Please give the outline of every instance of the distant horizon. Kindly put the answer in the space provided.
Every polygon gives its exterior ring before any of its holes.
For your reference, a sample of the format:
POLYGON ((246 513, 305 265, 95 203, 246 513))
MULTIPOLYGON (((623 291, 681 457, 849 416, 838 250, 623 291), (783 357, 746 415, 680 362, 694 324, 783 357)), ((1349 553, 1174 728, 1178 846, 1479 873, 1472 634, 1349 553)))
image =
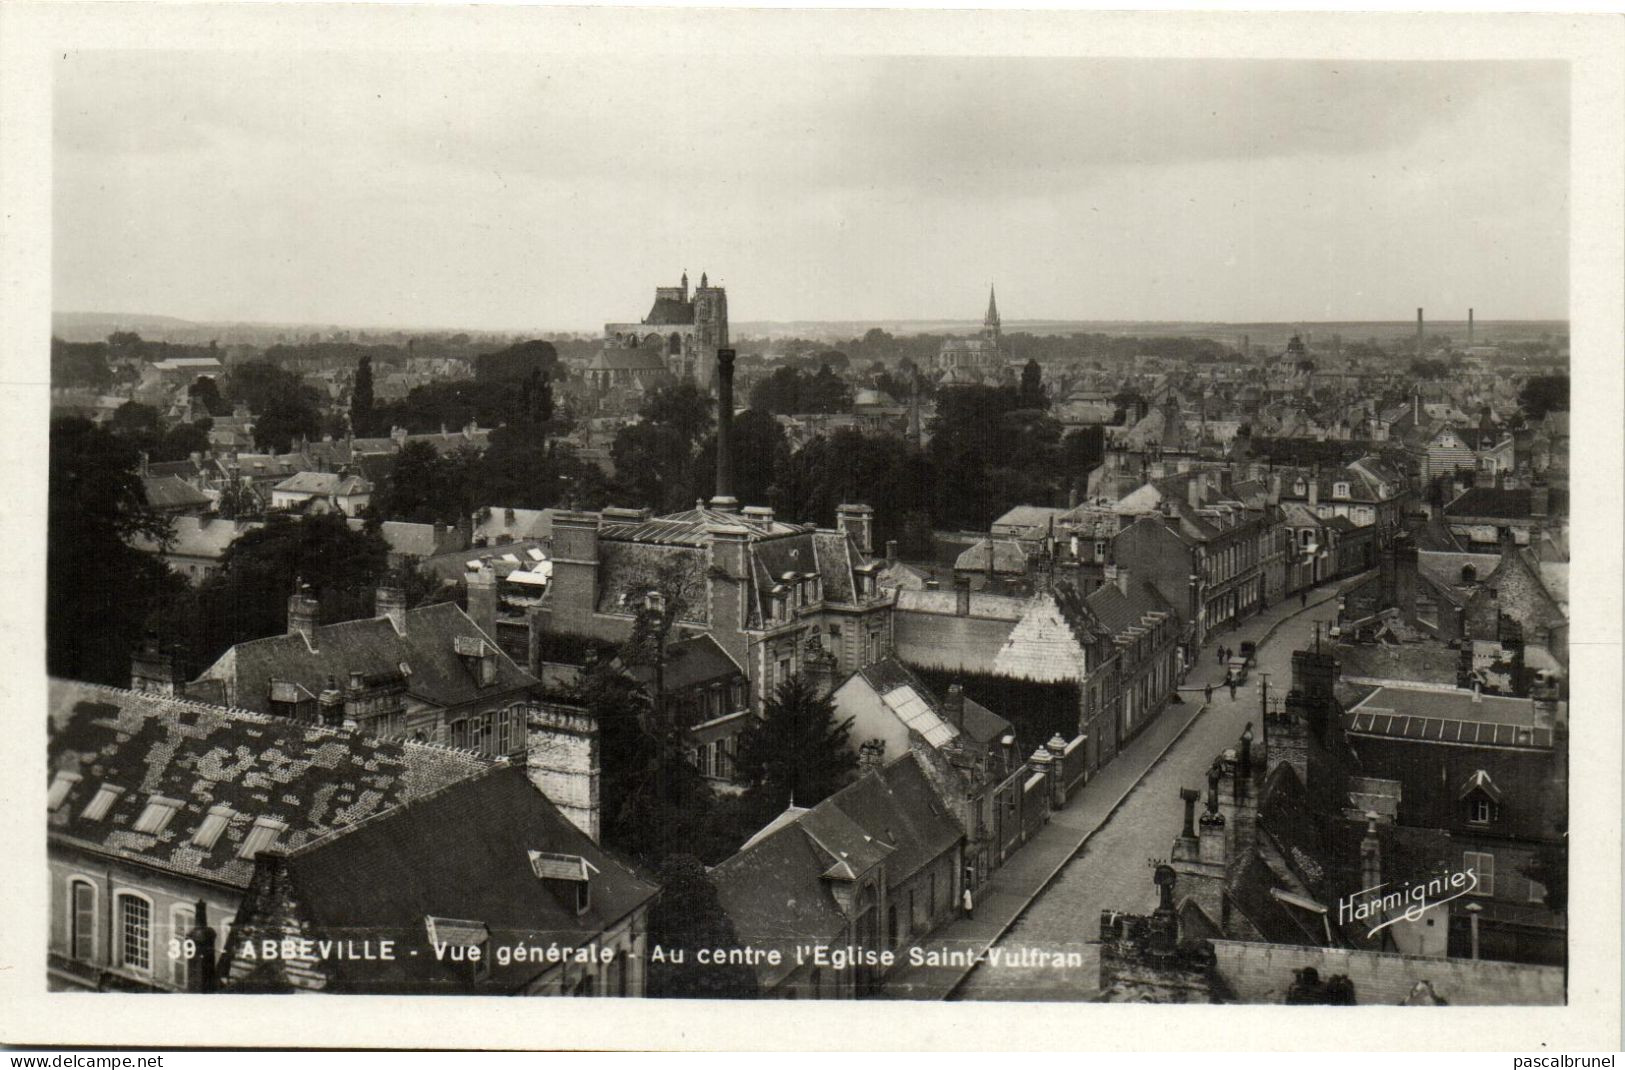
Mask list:
MULTIPOLYGON (((54 317, 80 317, 107 321, 112 329, 123 325, 122 321, 165 321, 177 327, 236 327, 270 329, 319 328, 383 333, 574 334, 594 335, 602 332, 603 323, 593 327, 429 325, 392 325, 337 321, 294 321, 242 319, 194 319, 162 313, 136 312, 107 312, 79 309, 53 309, 53 334, 57 328, 54 317)), ((1414 318, 1376 319, 1289 319, 1267 320, 1162 319, 1033 317, 1003 318, 1002 325, 1006 332, 1028 325, 1204 326, 1237 330, 1248 328, 1395 326, 1414 328, 1414 318)), ((975 318, 863 317, 853 318, 743 319, 729 322, 732 332, 758 327, 819 326, 826 327, 885 327, 889 325, 949 326, 979 329, 982 321, 975 318)), ((1495 325, 1569 325, 1570 319, 1564 316, 1496 318, 1476 315, 1473 321, 1478 328, 1495 325)), ((1424 329, 1430 332, 1436 327, 1453 326, 1466 328, 1467 318, 1435 319, 1424 315, 1424 329)))

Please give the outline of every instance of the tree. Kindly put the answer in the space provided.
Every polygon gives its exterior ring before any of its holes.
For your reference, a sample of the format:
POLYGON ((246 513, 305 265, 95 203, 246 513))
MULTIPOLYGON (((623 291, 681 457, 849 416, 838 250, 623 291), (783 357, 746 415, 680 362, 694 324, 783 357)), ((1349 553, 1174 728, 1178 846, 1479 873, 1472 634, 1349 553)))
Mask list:
POLYGON ((129 349, 143 346, 143 340, 139 334, 131 331, 113 331, 106 340, 109 347, 115 349, 129 349))
POLYGON ((553 344, 543 340, 531 340, 516 344, 500 351, 475 357, 475 378, 481 381, 526 382, 538 377, 545 379, 551 377, 558 364, 558 354, 553 344))
POLYGON ((372 434, 374 397, 373 375, 370 356, 364 355, 359 360, 352 392, 350 412, 352 432, 364 437, 372 434))
POLYGON ((54 675, 128 687, 131 653, 141 638, 148 622, 166 602, 177 597, 184 583, 155 558, 132 548, 128 541, 141 536, 161 541, 169 536, 169 523, 149 508, 138 472, 139 459, 134 445, 82 418, 64 418, 51 423, 49 448, 46 630, 48 671, 54 675))
POLYGON ((189 398, 195 410, 200 407, 206 415, 211 417, 229 415, 232 409, 222 398, 218 384, 213 376, 198 376, 188 388, 189 398))
POLYGON ((467 497, 468 481, 455 477, 452 463, 442 457, 432 444, 422 441, 413 441, 405 444, 395 456, 388 473, 373 500, 374 509, 381 519, 416 523, 455 523, 473 508, 467 497))
POLYGON ((716 888, 700 860, 686 853, 667 857, 656 872, 662 892, 649 911, 649 944, 663 949, 662 961, 650 961, 646 994, 659 998, 755 998, 758 993, 755 972, 746 964, 719 965, 698 963, 698 952, 709 949, 725 952, 743 946, 733 923, 723 907, 716 888), (672 951, 682 952, 682 963, 673 961, 672 951))
POLYGON ((798 674, 782 682, 765 706, 764 716, 751 722, 741 740, 740 765, 749 779, 749 794, 764 813, 781 812, 793 799, 797 806, 812 807, 846 784, 857 765, 857 757, 848 744, 852 718, 837 722, 833 699, 819 695, 811 681, 798 674))
POLYGON ((1042 368, 1036 359, 1029 359, 1022 369, 1020 389, 1020 404, 1025 408, 1041 409, 1048 407, 1048 396, 1042 381, 1042 368))
POLYGON ((113 384, 113 374, 108 361, 108 346, 104 343, 70 343, 54 336, 51 340, 51 384, 58 387, 83 387, 101 389, 113 384))
POLYGON ((226 375, 224 393, 228 402, 245 404, 255 417, 254 431, 257 445, 272 452, 287 452, 295 438, 320 435, 319 394, 297 374, 262 359, 237 365, 226 375))
POLYGON ((191 643, 194 654, 204 666, 236 643, 286 633, 287 603, 297 580, 309 585, 320 603, 323 624, 371 616, 373 593, 386 574, 388 546, 376 531, 351 529, 345 518, 334 513, 301 518, 273 514, 263 527, 243 533, 225 550, 220 569, 200 586, 198 622, 191 643))
POLYGON ((1568 376, 1536 376, 1527 381, 1519 394, 1519 407, 1530 422, 1541 420, 1552 411, 1569 411, 1570 384, 1568 376))

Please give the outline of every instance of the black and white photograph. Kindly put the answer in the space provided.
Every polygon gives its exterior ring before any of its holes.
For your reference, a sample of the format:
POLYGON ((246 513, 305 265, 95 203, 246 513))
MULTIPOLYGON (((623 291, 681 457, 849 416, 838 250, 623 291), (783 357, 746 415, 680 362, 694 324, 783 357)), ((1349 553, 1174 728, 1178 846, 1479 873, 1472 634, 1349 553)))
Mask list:
POLYGON ((35 66, 43 148, 38 315, 9 327, 36 508, 18 520, 18 673, 15 813, 37 855, 23 917, 38 945, 6 982, 88 1021, 135 993, 148 1019, 191 997, 282 997, 525 996, 704 1001, 748 1033, 752 1001, 957 1003, 993 1032, 1003 1004, 1112 1022, 1111 1003, 1391 1009, 1417 1048, 1468 1008, 1563 1015, 1596 998, 1618 1033, 1619 427, 1617 310, 1584 320, 1578 302, 1617 299, 1616 276, 1578 268, 1575 249, 1619 221, 1580 212, 1580 67, 1574 32, 1517 50, 1518 15, 1453 48, 1403 49, 1403 21, 1347 27, 1398 55, 1337 54, 1329 14, 1305 48, 1066 50, 1089 24, 1056 23, 1056 48, 997 37, 1001 12, 935 13, 936 49, 857 12, 625 11, 524 48, 503 35, 560 12, 443 8, 364 44, 375 13, 256 6, 264 36, 163 30, 57 49, 35 66))

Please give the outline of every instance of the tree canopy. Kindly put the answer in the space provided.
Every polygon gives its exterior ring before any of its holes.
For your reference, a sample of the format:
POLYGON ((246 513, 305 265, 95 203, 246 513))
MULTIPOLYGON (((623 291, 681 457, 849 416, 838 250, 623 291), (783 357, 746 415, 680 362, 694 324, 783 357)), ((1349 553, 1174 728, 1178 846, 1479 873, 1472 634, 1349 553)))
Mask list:
POLYGON ((763 717, 751 721, 742 738, 738 765, 749 782, 748 794, 761 813, 776 814, 793 802, 800 807, 812 807, 848 783, 857 766, 857 757, 848 744, 852 718, 839 721, 832 698, 819 695, 812 681, 797 674, 782 682, 766 703, 763 717))

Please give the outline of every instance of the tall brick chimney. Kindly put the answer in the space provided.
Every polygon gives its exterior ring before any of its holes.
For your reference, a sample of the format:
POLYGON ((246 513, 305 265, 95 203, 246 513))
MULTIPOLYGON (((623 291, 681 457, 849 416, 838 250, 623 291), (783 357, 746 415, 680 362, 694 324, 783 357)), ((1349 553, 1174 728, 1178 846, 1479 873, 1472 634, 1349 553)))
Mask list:
POLYGON ((1470 347, 1474 345, 1474 339, 1475 335, 1474 330, 1474 309, 1469 307, 1469 312, 1467 332, 1467 345, 1470 347))
POLYGON ((483 565, 479 569, 467 574, 467 588, 468 614, 477 626, 494 642, 496 638, 496 624, 498 604, 497 579, 494 567, 483 565))
POLYGON ((737 509, 738 503, 734 495, 731 450, 731 425, 733 413, 733 386, 735 351, 731 348, 718 348, 717 353, 717 390, 716 481, 715 492, 710 504, 712 508, 720 511, 731 512, 737 509))
POLYGON ((1419 358, 1424 355, 1424 310, 1420 306, 1417 310, 1416 343, 1416 353, 1419 358))
POLYGON ((295 590, 288 603, 288 635, 302 634, 311 648, 315 650, 317 641, 316 632, 319 614, 319 603, 309 585, 296 578, 295 590))
POLYGON ((406 635, 406 595, 403 589, 393 586, 379 586, 375 592, 375 618, 390 620, 398 634, 406 635))

